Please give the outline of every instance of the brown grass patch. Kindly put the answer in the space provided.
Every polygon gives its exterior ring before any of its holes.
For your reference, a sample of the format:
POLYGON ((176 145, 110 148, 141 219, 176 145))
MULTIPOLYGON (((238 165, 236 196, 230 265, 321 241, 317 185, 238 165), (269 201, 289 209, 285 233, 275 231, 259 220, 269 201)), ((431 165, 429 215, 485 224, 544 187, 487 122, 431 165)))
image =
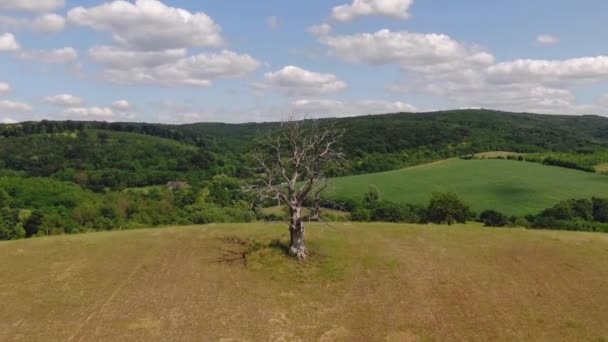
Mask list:
POLYGON ((581 233, 487 229, 475 225, 450 227, 379 224, 309 225, 309 248, 316 253, 309 262, 301 263, 288 258, 271 242, 276 239, 286 240, 286 226, 280 225, 245 224, 114 232, 0 243, 0 303, 0 340, 35 340, 80 341, 114 340, 166 341, 171 340, 252 341, 282 340, 287 341, 385 341, 465 340, 494 341, 533 340, 582 340, 597 341, 608 338, 608 287, 608 235, 581 233), (257 242, 261 246, 249 254, 247 267, 216 262, 224 249, 236 247, 224 238, 257 242))

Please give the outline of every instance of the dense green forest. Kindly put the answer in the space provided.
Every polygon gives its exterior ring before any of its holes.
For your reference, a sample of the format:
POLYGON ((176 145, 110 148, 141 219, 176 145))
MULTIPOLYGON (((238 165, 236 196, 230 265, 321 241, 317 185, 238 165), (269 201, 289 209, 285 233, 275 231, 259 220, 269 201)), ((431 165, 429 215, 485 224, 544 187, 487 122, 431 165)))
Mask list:
MULTIPOLYGON (((258 139, 279 127, 280 123, 255 123, 237 124, 201 123, 182 125, 61 121, 43 121, 0 125, 0 240, 43 234, 64 233, 102 229, 117 229, 160 225, 253 220, 258 213, 252 212, 250 194, 245 189, 256 169, 248 154, 258 139), (186 182, 188 186, 172 190, 164 185, 174 181, 186 182)), ((346 157, 342 168, 330 171, 331 177, 386 171, 452 157, 497 150, 526 153, 526 160, 593 171, 595 165, 608 162, 608 119, 595 116, 554 116, 478 110, 461 110, 415 114, 406 113, 319 120, 320 124, 344 131, 341 147, 346 157)), ((383 217, 381 212, 369 217, 383 217)))
MULTIPOLYGON (((486 151, 499 150, 530 153, 535 152, 583 153, 591 154, 608 146, 608 119, 595 116, 557 116, 511 113, 482 110, 453 111, 413 114, 409 113, 320 120, 323 125, 331 125, 346 132, 342 141, 342 148, 346 156, 346 162, 340 175, 358 174, 390 170, 445 158, 486 151)), ((279 123, 259 123, 237 124, 203 123, 183 125, 172 125, 137 123, 76 122, 68 121, 55 122, 43 121, 0 126, 0 136, 5 137, 0 148, 0 156, 2 160, 11 152, 10 145, 31 144, 33 153, 39 152, 41 137, 37 139, 30 138, 15 142, 15 138, 37 136, 44 136, 59 140, 61 135, 66 133, 73 138, 74 133, 92 131, 111 131, 158 137, 197 147, 203 151, 192 161, 182 158, 178 164, 170 163, 166 166, 180 172, 189 171, 192 166, 217 174, 213 169, 241 178, 248 176, 247 153, 255 139, 278 127, 279 123)), ((62 142, 50 143, 45 153, 51 153, 56 158, 72 158, 64 148, 66 136, 62 142)), ((6 165, 2 167, 35 175, 41 170, 31 170, 28 164, 20 161, 12 165, 6 165)), ((99 133, 86 134, 98 143, 92 149, 103 158, 106 151, 95 135, 99 133)), ((127 149, 123 155, 130 155, 129 139, 124 135, 120 144, 127 149)), ((75 138, 71 146, 86 144, 86 140, 80 143, 75 138)), ((107 168, 104 163, 95 169, 107 168)), ((133 139, 142 139, 132 135, 127 135, 133 139)), ((87 161, 88 156, 81 156, 87 161)))

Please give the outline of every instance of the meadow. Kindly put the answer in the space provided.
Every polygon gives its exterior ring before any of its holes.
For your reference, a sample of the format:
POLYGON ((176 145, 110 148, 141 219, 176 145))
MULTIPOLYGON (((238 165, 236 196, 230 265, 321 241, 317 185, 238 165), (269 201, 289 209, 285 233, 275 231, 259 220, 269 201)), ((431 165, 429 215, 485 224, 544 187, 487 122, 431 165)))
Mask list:
POLYGON ((450 159, 442 161, 394 171, 337 178, 332 179, 326 196, 343 199, 362 199, 364 193, 372 186, 378 189, 381 199, 412 204, 426 204, 433 192, 451 191, 457 194, 477 212, 489 209, 497 210, 506 214, 519 216, 537 213, 563 200, 575 198, 589 198, 593 196, 605 197, 608 192, 608 177, 604 175, 534 163, 511 160, 473 160, 450 159))
POLYGON ((286 225, 253 223, 180 227, 69 235, 16 241, 0 242, 0 303, 0 340, 55 341, 135 340, 146 341, 186 340, 230 341, 264 340, 283 341, 411 341, 444 340, 503 341, 577 340, 604 341, 608 336, 608 288, 608 234, 484 228, 476 224, 451 226, 335 223, 308 225, 309 247, 313 254, 307 262, 300 263, 283 255, 281 241, 287 241, 286 225), (247 253, 247 262, 237 257, 233 262, 222 262, 239 253, 247 253))

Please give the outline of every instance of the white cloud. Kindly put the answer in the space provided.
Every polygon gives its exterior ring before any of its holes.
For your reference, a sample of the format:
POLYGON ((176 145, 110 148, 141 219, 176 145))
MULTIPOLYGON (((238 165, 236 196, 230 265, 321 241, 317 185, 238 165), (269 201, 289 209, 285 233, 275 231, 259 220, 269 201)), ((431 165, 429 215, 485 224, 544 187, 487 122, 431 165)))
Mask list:
POLYGON ((20 46, 15 37, 12 33, 5 33, 0 35, 0 52, 14 52, 20 50, 20 46))
POLYGON ((67 117, 82 118, 105 119, 110 119, 115 117, 116 115, 112 109, 107 107, 75 107, 71 108, 68 108, 63 111, 63 114, 67 117))
POLYGON ((371 114, 379 114, 401 112, 416 112, 417 110, 415 106, 400 101, 394 102, 375 100, 346 101, 317 99, 313 100, 307 99, 293 101, 288 107, 290 113, 311 115, 314 117, 338 117, 353 116, 371 114))
POLYGON ((473 65, 488 65, 494 62, 494 57, 490 54, 475 48, 470 48, 463 45, 444 34, 430 34, 412 33, 405 31, 395 32, 385 29, 376 32, 337 36, 326 36, 319 39, 321 43, 327 45, 331 54, 348 62, 374 64, 378 65, 395 63, 406 69, 424 69, 441 71, 461 69, 466 66, 473 65))
POLYGON ((65 0, 0 0, 0 10, 20 11, 37 12, 46 12, 61 8, 65 6, 65 0))
POLYGON ((467 46, 443 34, 425 34, 382 30, 377 32, 348 35, 319 37, 319 42, 328 46, 330 54, 346 62, 380 65, 390 64, 399 66, 408 80, 402 84, 387 86, 388 91, 399 93, 419 93, 432 96, 449 101, 461 107, 480 107, 546 113, 581 113, 606 112, 597 103, 589 104, 579 104, 571 89, 575 85, 608 81, 608 56, 585 57, 562 60, 516 60, 497 63, 493 55, 476 46, 467 46))
POLYGON ((0 16, 0 27, 13 30, 29 29, 36 33, 50 34, 62 31, 66 25, 66 20, 61 16, 56 14, 52 14, 44 14, 34 18, 19 18, 8 16, 0 16))
POLYGON ((38 17, 31 22, 31 28, 34 32, 41 33, 56 33, 61 31, 65 28, 66 24, 66 20, 62 16, 55 14, 45 14, 38 17))
POLYGON ((310 71, 294 66, 286 66, 279 71, 266 73, 264 77, 265 80, 264 85, 267 87, 274 88, 290 96, 299 96, 320 95, 332 93, 343 90, 347 87, 346 82, 339 80, 335 75, 326 73, 324 74, 310 71))
POLYGON ((325 36, 329 34, 332 30, 332 26, 326 23, 317 25, 310 26, 307 30, 308 32, 316 36, 325 36))
POLYGON ((10 90, 12 89, 10 84, 6 82, 0 82, 0 93, 4 93, 12 91, 10 90))
POLYGON ((499 63, 488 68, 488 73, 489 77, 492 81, 501 83, 510 82, 527 82, 562 83, 594 81, 608 80, 608 56, 599 56, 595 57, 586 57, 561 60, 543 60, 521 59, 507 62, 499 63))
POLYGON ((155 106, 159 109, 158 118, 161 122, 178 123, 207 122, 229 122, 233 123, 259 121, 276 121, 287 115, 305 115, 315 118, 336 117, 355 116, 359 115, 418 111, 415 107, 407 103, 378 100, 345 101, 325 99, 301 99, 270 106, 259 106, 248 108, 244 107, 194 108, 187 104, 182 104, 171 101, 164 101, 155 106))
POLYGON ((34 61, 47 64, 67 64, 75 62, 78 58, 78 52, 74 48, 70 47, 63 48, 52 50, 39 50, 23 51, 16 56, 21 59, 34 61))
POLYGON ((150 67, 114 68, 104 69, 103 78, 112 83, 133 85, 137 84, 171 86, 192 86, 199 87, 210 86, 214 80, 223 79, 243 78, 259 68, 260 63, 249 55, 241 55, 225 50, 219 53, 207 54, 200 54, 180 59, 174 62, 150 67))
POLYGON ((128 101, 124 100, 118 100, 112 103, 112 108, 121 111, 128 110, 131 108, 131 104, 128 101))
POLYGON ((43 101, 49 104, 60 106, 70 107, 74 107, 81 106, 84 101, 80 98, 70 94, 59 94, 59 95, 44 97, 43 101))
POLYGON ((9 117, 3 117, 0 121, 0 123, 7 124, 13 124, 18 122, 18 121, 13 119, 9 117))
POLYGON ((364 16, 380 15, 398 19, 406 19, 410 17, 409 9, 413 4, 414 0, 353 0, 352 4, 347 4, 334 7, 332 11, 332 15, 333 19, 343 22, 351 21, 364 16))
POLYGON ((89 49, 89 55, 91 59, 97 63, 109 68, 117 69, 121 69, 139 67, 152 67, 177 61, 186 57, 187 53, 187 49, 180 49, 153 51, 140 51, 130 50, 109 46, 99 46, 89 49))
POLYGON ((71 23, 89 27, 101 31, 109 31, 117 43, 134 49, 145 50, 160 50, 193 47, 216 47, 223 44, 223 39, 221 35, 221 28, 206 14, 201 12, 191 13, 183 9, 170 7, 157 0, 136 0, 135 3, 124 1, 114 1, 90 8, 78 7, 68 11, 68 18, 71 23))
POLYGON ((536 40, 538 44, 545 45, 553 45, 559 43, 559 38, 553 35, 547 34, 541 34, 537 36, 536 40))
POLYGON ((6 100, 0 100, 0 113, 27 112, 32 111, 32 107, 25 103, 6 100))
POLYGON ((273 16, 266 18, 266 22, 269 28, 270 28, 273 30, 278 30, 280 27, 280 23, 278 18, 279 17, 273 16))

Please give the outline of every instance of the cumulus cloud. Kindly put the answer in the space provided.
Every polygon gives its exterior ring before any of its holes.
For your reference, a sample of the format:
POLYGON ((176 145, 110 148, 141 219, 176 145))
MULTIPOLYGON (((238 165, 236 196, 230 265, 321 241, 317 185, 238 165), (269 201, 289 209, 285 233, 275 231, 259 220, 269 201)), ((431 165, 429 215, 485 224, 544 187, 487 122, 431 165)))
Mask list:
POLYGON ((116 42, 131 49, 144 50, 161 50, 194 47, 217 47, 223 44, 220 27, 204 12, 191 13, 183 9, 166 6, 162 2, 155 0, 136 0, 135 3, 120 0, 99 5, 91 8, 78 7, 68 11, 68 20, 73 24, 90 27, 96 30, 110 32, 116 42))
POLYGON ((11 89, 12 89, 10 84, 6 82, 0 82, 0 93, 6 93, 11 91, 11 89))
POLYGON ((325 36, 329 34, 332 30, 332 26, 326 23, 323 24, 315 25, 308 27, 307 31, 312 34, 316 36, 325 36))
POLYGON ((62 16, 55 14, 45 14, 34 19, 31 23, 31 28, 34 32, 41 33, 56 33, 61 31, 65 28, 66 24, 66 20, 62 16))
POLYGON ((201 54, 179 59, 175 62, 150 66, 136 66, 129 68, 121 68, 111 67, 103 71, 103 78, 111 83, 132 85, 137 84, 171 86, 190 86, 201 87, 210 86, 214 80, 240 78, 245 77, 259 68, 260 63, 249 55, 242 55, 225 50, 219 53, 201 54))
POLYGON ((427 34, 382 30, 377 32, 334 36, 327 35, 319 38, 319 42, 327 46, 330 54, 344 61, 372 65, 382 65, 389 64, 399 66, 406 76, 407 82, 387 86, 388 90, 395 93, 422 93, 449 100, 460 106, 469 107, 485 107, 509 110, 534 111, 542 113, 584 113, 605 112, 597 103, 587 104, 579 104, 571 89, 576 85, 608 81, 608 56, 585 57, 560 60, 544 60, 522 59, 497 63, 493 55, 476 46, 465 45, 444 34, 427 34))
POLYGON ((288 107, 291 113, 311 115, 314 117, 340 117, 373 114, 393 113, 400 112, 416 112, 417 108, 410 104, 398 101, 394 102, 375 100, 345 101, 317 99, 304 99, 293 101, 288 107))
POLYGON ((49 13, 41 15, 34 18, 19 18, 8 16, 0 16, 0 28, 15 30, 28 29, 36 33, 47 34, 57 33, 63 30, 66 25, 66 20, 61 16, 56 14, 49 13))
POLYGON ((0 0, 0 10, 20 11, 35 12, 48 12, 65 6, 65 0, 0 0))
POLYGON ((18 122, 18 121, 9 117, 4 117, 0 119, 0 123, 7 124, 13 124, 18 122))
POLYGON ((128 50, 121 48, 109 46, 99 46, 89 49, 89 57, 97 63, 113 69, 121 69, 139 67, 152 67, 164 64, 175 62, 186 57, 187 53, 187 49, 178 49, 154 51, 144 51, 128 50))
POLYGON ((287 66, 275 72, 266 73, 264 77, 265 82, 262 85, 262 87, 274 88, 290 96, 301 96, 320 95, 332 93, 343 90, 347 87, 346 82, 339 80, 335 75, 327 73, 319 73, 306 70, 296 66, 287 66))
POLYGON ((269 106, 258 106, 249 108, 243 107, 195 108, 187 104, 176 103, 172 101, 164 101, 155 107, 159 108, 158 118, 161 122, 176 123, 187 123, 216 121, 238 123, 256 121, 273 121, 287 115, 309 116, 315 118, 342 117, 351 116, 403 112, 413 112, 417 111, 416 107, 407 103, 398 101, 394 102, 381 100, 368 100, 348 101, 328 99, 300 99, 269 106))
POLYGON ((78 57, 78 53, 74 48, 70 47, 63 48, 51 50, 36 50, 24 51, 18 54, 17 57, 24 60, 29 60, 47 64, 68 64, 77 61, 78 57))
POLYGON ((597 56, 595 57, 586 57, 561 60, 543 60, 521 59, 513 61, 499 63, 488 68, 488 75, 492 81, 501 83, 508 82, 524 82, 528 81, 532 82, 563 83, 608 80, 608 56, 597 56))
POLYGON ((489 53, 468 47, 443 34, 433 34, 412 33, 405 31, 394 32, 386 29, 372 33, 364 33, 348 35, 320 37, 319 41, 328 47, 331 54, 345 61, 355 63, 365 63, 378 65, 395 63, 406 69, 422 69, 427 68, 442 71, 461 68, 466 64, 475 64, 487 65, 494 62, 494 57, 489 53))
POLYGON ((112 109, 107 107, 72 107, 64 110, 63 113, 66 117, 83 119, 81 118, 100 119, 113 119, 116 115, 112 109))
POLYGON ((128 101, 124 100, 118 100, 114 102, 113 102, 111 107, 114 109, 122 111, 131 109, 131 105, 128 101))
POLYGON ((25 103, 7 100, 0 100, 0 113, 8 113, 23 112, 27 112, 32 111, 32 107, 25 103))
POLYGON ((15 37, 12 33, 5 33, 0 35, 0 52, 14 52, 20 50, 20 46, 15 37))
POLYGON ((335 20, 343 22, 351 21, 364 16, 380 15, 398 19, 406 19, 410 17, 409 9, 413 4, 414 0, 353 0, 352 4, 346 4, 334 7, 332 11, 332 16, 335 20))
POLYGON ((46 103, 59 106, 74 107, 80 106, 85 102, 80 98, 70 94, 60 94, 58 95, 45 97, 43 100, 46 103))
POLYGON ((266 18, 266 23, 270 29, 271 28, 273 30, 278 30, 280 27, 280 23, 278 17, 274 16, 273 16, 266 18))
POLYGON ((538 44, 545 45, 553 45, 559 43, 559 38, 553 35, 547 34, 541 34, 537 36, 536 41, 538 44))

